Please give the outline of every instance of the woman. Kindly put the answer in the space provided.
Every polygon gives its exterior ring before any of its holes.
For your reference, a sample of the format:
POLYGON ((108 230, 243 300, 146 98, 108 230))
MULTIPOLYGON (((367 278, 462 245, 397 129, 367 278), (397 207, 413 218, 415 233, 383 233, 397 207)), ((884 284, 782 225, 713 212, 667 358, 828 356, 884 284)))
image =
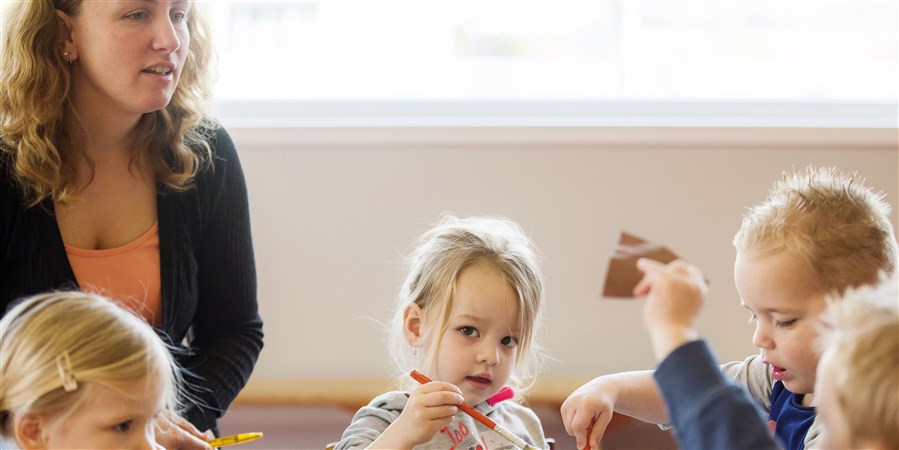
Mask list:
MULTIPOLYGON (((215 430, 215 423, 247 381, 262 346, 262 323, 257 311, 255 271, 245 182, 234 146, 227 133, 203 113, 208 91, 209 38, 191 0, 115 1, 45 0, 9 3, 5 15, 0 80, 0 311, 20 297, 53 289, 78 288, 98 291, 141 313, 160 333, 184 349, 175 354, 187 375, 190 408, 186 418, 200 430, 215 430)), ((180 418, 173 418, 157 432, 166 447, 207 448, 204 437, 180 418)))

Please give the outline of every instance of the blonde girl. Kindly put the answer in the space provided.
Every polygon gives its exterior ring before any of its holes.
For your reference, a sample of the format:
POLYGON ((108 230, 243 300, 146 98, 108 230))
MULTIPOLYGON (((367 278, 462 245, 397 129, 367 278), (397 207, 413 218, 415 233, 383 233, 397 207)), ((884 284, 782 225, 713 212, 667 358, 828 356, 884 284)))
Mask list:
POLYGON ((103 297, 73 291, 42 294, 25 299, 10 310, 0 322, 0 370, 3 382, 0 386, 0 436, 5 441, 15 441, 21 449, 107 448, 132 449, 156 448, 155 424, 159 417, 174 410, 177 404, 178 375, 171 355, 161 340, 143 320, 103 297))
POLYGON ((400 386, 408 390, 387 392, 358 411, 336 449, 363 448, 419 449, 494 448, 508 444, 503 438, 466 415, 456 406, 464 401, 534 446, 545 447, 546 443, 539 419, 534 412, 509 398, 529 387, 540 367, 542 358, 536 341, 544 302, 544 283, 535 248, 519 226, 508 219, 493 217, 460 218, 445 216, 437 225, 422 235, 408 259, 408 272, 399 294, 389 337, 393 360, 400 386), (420 386, 411 382, 408 374, 413 368, 420 371, 434 381, 420 386))

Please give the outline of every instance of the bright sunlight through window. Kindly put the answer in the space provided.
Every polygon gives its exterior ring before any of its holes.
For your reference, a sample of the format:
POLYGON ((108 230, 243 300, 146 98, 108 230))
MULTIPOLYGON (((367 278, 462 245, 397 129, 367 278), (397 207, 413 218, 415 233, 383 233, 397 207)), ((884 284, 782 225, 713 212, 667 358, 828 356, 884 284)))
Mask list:
POLYGON ((221 62, 217 93, 220 100, 463 100, 570 100, 585 101, 630 100, 895 103, 897 98, 897 1, 781 1, 544 1, 516 0, 440 1, 417 0, 399 1, 357 0, 309 2, 207 2, 213 20, 221 62))
MULTIPOLYGON (((274 120, 289 117, 485 116, 674 117, 695 116, 701 122, 727 116, 789 119, 814 115, 819 125, 896 127, 899 71, 897 67, 899 2, 892 0, 668 0, 664 1, 544 0, 436 0, 196 1, 209 17, 217 52, 216 110, 222 117, 274 120)), ((21 0, 0 0, 5 5, 21 0)))

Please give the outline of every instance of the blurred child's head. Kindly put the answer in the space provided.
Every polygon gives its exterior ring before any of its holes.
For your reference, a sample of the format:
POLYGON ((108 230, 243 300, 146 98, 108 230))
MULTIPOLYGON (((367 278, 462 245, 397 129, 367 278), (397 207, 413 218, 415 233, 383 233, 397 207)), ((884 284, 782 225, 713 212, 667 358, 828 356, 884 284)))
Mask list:
POLYGON ((826 448, 870 448, 899 449, 899 312, 896 307, 899 300, 899 278, 895 276, 878 286, 849 290, 843 298, 832 303, 824 315, 825 326, 820 341, 823 351, 817 377, 817 409, 823 425, 826 448))
POLYGON ((33 296, 17 304, 0 322, 0 358, 3 383, 0 387, 0 434, 4 440, 14 439, 23 448, 154 448, 154 419, 164 411, 176 407, 178 378, 170 352, 149 325, 130 312, 102 297, 78 292, 58 292, 33 296))
MULTIPOLYGON (((827 294, 843 292, 846 288, 875 282, 881 272, 891 273, 895 270, 897 247, 889 217, 890 208, 876 192, 865 186, 858 176, 844 174, 834 169, 808 168, 802 171, 787 174, 773 186, 766 201, 750 209, 734 239, 737 255, 734 271, 736 284, 744 306, 749 310, 756 325, 753 343, 760 348, 763 360, 770 365, 773 378, 783 382, 787 389, 798 394, 811 394, 814 390, 818 358, 814 343, 818 333, 815 320, 825 308, 827 294)), ((811 396, 805 396, 804 403, 812 402, 811 396)))
POLYGON ((392 356, 401 377, 416 367, 434 380, 455 383, 462 391, 467 403, 481 403, 509 383, 520 391, 527 388, 540 369, 541 355, 536 342, 544 297, 544 281, 534 246, 518 225, 508 219, 488 217, 457 218, 446 215, 437 225, 422 235, 408 260, 409 270, 399 294, 391 334, 392 356))

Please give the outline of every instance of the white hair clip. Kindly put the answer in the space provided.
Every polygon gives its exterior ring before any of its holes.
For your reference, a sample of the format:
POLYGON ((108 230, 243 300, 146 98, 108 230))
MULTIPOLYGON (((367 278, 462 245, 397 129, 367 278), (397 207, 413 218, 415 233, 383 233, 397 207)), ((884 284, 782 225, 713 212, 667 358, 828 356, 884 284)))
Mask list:
POLYGON ((67 392, 71 392, 77 389, 78 385, 72 367, 68 352, 63 352, 63 354, 56 358, 56 362, 57 368, 62 381, 62 387, 67 392))

